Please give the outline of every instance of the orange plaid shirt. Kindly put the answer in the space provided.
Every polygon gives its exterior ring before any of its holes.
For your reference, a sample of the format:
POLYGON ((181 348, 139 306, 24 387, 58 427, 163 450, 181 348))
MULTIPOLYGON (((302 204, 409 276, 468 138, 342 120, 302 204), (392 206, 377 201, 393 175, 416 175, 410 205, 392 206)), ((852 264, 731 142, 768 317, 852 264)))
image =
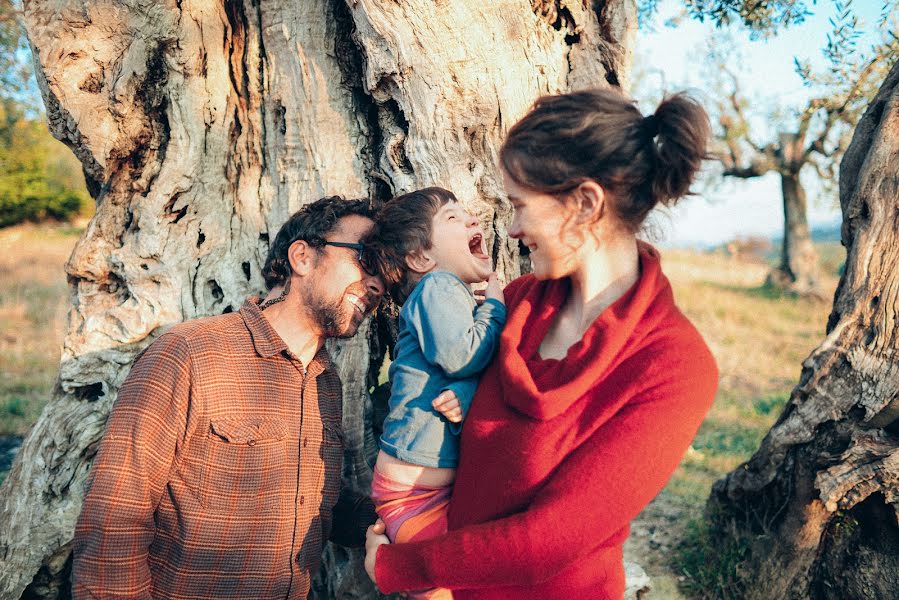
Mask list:
POLYGON ((363 543, 365 529, 376 517, 367 497, 340 492, 343 454, 342 395, 339 378, 323 347, 306 370, 263 316, 252 298, 238 312, 179 324, 161 336, 140 355, 119 392, 90 475, 88 490, 75 530, 73 584, 74 598, 307 598, 311 574, 318 568, 324 541, 329 538, 346 546, 363 543))

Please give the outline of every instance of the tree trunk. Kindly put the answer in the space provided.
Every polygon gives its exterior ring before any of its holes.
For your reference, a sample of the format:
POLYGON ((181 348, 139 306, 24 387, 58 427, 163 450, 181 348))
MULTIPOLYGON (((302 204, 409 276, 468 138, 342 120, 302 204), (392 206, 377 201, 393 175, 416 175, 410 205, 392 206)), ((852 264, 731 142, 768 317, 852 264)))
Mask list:
POLYGON ((767 284, 799 295, 821 297, 823 293, 821 289, 819 258, 813 244, 807 219, 807 203, 806 194, 797 171, 781 175, 784 216, 784 232, 780 265, 768 275, 767 284))
POLYGON ((899 298, 899 71, 897 64, 861 120, 840 168, 840 197, 843 214, 842 240, 848 251, 846 269, 837 290, 825 340, 804 363, 801 379, 784 411, 752 459, 715 484, 707 509, 722 545, 719 555, 736 547, 747 554, 738 571, 742 576, 742 592, 748 598, 780 599, 829 598, 899 598, 899 298))
MULTIPOLYGON (((582 87, 625 83, 636 24, 635 1, 414 0, 398 3, 363 0, 226 0, 214 3, 191 0, 25 0, 24 15, 52 133, 71 147, 81 161, 98 210, 67 264, 71 305, 56 390, 28 437, 3 487, 0 503, 0 598, 67 597, 71 541, 89 467, 117 392, 135 355, 165 328, 182 320, 235 310, 247 295, 263 291, 260 269, 272 237, 289 214, 318 197, 336 193, 380 199, 429 184, 450 187, 485 220, 497 267, 508 279, 519 273, 516 245, 505 235, 509 214, 496 169, 496 154, 503 134, 538 95, 582 87)), ((365 456, 373 452, 371 389, 391 336, 391 320, 383 313, 352 340, 331 344, 344 384, 347 484, 366 490, 372 475, 365 456)), ((360 566, 361 552, 328 547, 317 589, 324 597, 371 597, 374 593, 360 566)))

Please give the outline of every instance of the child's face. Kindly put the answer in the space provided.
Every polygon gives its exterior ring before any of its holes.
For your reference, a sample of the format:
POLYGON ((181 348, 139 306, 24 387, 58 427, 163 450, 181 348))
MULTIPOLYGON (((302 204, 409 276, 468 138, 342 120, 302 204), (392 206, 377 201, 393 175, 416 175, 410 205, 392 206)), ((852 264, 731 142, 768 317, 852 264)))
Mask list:
POLYGON ((483 231, 477 218, 470 214, 457 202, 448 202, 441 207, 432 219, 431 248, 423 253, 435 261, 435 269, 453 273, 468 284, 485 281, 493 271, 492 261, 486 250, 486 245, 483 231))

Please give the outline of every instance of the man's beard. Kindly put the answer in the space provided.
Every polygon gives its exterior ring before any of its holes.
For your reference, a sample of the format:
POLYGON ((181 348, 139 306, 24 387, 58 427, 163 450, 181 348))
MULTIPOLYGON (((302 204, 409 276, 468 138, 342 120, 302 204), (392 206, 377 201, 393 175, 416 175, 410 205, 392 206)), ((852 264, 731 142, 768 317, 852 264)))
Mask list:
POLYGON ((342 338, 351 337, 356 331, 349 332, 352 316, 347 314, 347 304, 342 297, 335 301, 328 301, 310 294, 306 299, 306 309, 312 318, 313 322, 317 325, 322 336, 329 338, 342 338))
POLYGON ((372 298, 362 281, 355 283, 348 287, 338 299, 332 300, 323 298, 316 290, 321 289, 318 285, 318 280, 314 279, 304 290, 304 309, 318 327, 322 336, 330 338, 348 338, 354 336, 357 330, 356 311, 355 305, 347 300, 347 295, 350 294, 362 300, 367 306, 372 307, 378 303, 378 299, 372 298))

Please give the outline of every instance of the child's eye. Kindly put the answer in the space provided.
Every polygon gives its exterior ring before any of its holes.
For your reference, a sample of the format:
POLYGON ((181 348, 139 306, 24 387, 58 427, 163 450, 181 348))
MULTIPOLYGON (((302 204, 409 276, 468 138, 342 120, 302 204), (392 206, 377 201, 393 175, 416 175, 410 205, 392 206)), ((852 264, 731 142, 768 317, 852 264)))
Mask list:
POLYGON ((451 214, 451 215, 448 216, 448 220, 453 220, 457 218, 456 216, 451 214))

